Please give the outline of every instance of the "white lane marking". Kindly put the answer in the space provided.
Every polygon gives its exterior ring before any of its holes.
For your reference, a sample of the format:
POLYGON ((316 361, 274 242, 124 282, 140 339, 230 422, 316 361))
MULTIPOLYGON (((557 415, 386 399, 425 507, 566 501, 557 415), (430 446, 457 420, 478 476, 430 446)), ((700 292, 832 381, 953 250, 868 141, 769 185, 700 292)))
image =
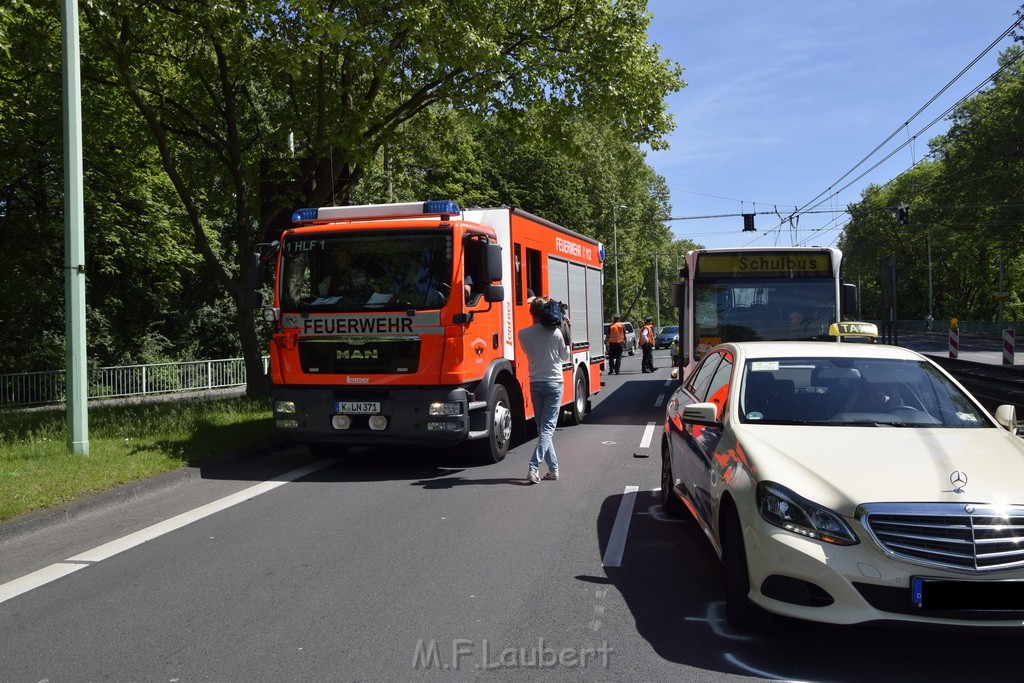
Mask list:
POLYGON ((647 424, 640 444, 640 448, 648 448, 652 441, 655 429, 655 422, 648 422, 647 424))
POLYGON ((1 603, 81 569, 218 512, 270 491, 284 484, 294 481, 335 463, 336 459, 325 459, 284 474, 272 480, 266 481, 123 537, 1 585, 0 598, 1 603))
POLYGON ((0 586, 0 604, 12 598, 70 574, 89 565, 83 564, 57 563, 13 580, 0 586))
POLYGON ((665 394, 660 394, 654 403, 654 407, 660 407, 662 404, 665 398, 665 394))
POLYGON ((604 567, 620 567, 637 492, 639 488, 638 486, 626 486, 620 504, 602 563, 604 567))

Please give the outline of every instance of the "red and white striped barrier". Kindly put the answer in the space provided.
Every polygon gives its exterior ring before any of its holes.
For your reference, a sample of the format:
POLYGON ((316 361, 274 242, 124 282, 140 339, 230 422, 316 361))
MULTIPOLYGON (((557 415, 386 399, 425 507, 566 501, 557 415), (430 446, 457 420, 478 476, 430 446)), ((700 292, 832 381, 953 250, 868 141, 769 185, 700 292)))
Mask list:
POLYGON ((959 337, 958 329, 951 327, 949 331, 949 359, 958 359, 959 337))
POLYGON ((1014 365, 1014 361, 1015 329, 1004 329, 1002 335, 1002 361, 1003 365, 1014 365))

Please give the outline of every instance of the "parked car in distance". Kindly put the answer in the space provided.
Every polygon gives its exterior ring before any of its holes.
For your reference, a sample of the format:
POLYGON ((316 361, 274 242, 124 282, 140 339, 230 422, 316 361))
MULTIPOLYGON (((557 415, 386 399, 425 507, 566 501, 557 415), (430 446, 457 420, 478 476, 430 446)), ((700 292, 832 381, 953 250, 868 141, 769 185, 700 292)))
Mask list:
MULTIPOLYGON (((623 321, 625 333, 625 338, 624 351, 631 356, 635 354, 638 344, 637 335, 631 323, 623 321)), ((610 323, 604 323, 604 330, 605 352, 607 355, 607 339, 610 327, 610 323)))
POLYGON ((662 327, 660 331, 655 338, 655 349, 670 348, 675 337, 678 336, 679 328, 678 324, 669 326, 662 327))
MULTIPOLYGON (((668 400, 662 443, 661 499, 666 515, 694 517, 725 566, 727 619, 740 630, 764 627, 767 613, 832 624, 887 622, 979 629, 1024 629, 1024 441, 1017 434, 1015 406, 1002 405, 992 415, 932 359, 907 349, 889 345, 804 341, 723 343, 711 349, 668 400)), ((837 324, 828 333, 838 337, 837 324)))

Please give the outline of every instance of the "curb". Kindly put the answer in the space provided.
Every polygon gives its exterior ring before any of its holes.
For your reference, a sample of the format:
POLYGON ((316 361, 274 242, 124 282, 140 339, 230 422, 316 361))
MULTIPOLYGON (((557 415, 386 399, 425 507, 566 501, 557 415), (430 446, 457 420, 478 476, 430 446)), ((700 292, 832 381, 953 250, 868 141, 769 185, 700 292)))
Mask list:
POLYGON ((202 470, 228 466, 271 455, 287 445, 285 441, 276 441, 264 446, 212 458, 200 466, 185 466, 143 479, 130 482, 99 492, 82 494, 79 498, 57 506, 34 511, 0 523, 0 543, 53 528, 94 513, 142 499, 153 494, 165 491, 192 480, 202 478, 202 470))

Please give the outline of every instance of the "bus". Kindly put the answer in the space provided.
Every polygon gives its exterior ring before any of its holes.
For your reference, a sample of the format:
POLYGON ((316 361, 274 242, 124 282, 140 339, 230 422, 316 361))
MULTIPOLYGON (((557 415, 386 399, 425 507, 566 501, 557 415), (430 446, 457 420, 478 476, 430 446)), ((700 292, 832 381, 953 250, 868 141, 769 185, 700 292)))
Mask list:
POLYGON ((673 304, 679 312, 679 377, 683 378, 708 350, 718 343, 737 341, 775 340, 827 340, 830 325, 841 320, 843 314, 856 312, 857 286, 844 284, 841 279, 842 252, 836 248, 793 247, 777 248, 703 249, 688 251, 679 272, 679 281, 673 287, 673 304))

